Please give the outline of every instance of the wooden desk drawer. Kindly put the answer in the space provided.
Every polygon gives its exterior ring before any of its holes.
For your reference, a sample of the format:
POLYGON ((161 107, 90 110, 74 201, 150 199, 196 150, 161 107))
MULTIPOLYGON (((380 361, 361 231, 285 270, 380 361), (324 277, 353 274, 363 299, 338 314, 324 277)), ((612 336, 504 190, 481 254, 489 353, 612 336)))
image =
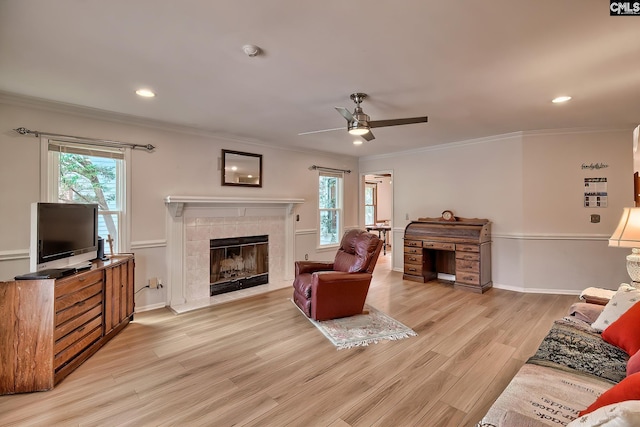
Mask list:
POLYGON ((404 251, 405 255, 408 254, 415 254, 422 255, 422 248, 414 247, 404 247, 404 251))
POLYGON ((404 273, 410 275, 421 276, 422 274, 422 267, 421 265, 413 264, 405 264, 404 267, 404 273))
POLYGON ((433 242, 424 241, 422 247, 423 245, 423 248, 440 250, 453 251, 455 250, 455 244, 451 243, 433 242))
POLYGON ((420 247, 420 249, 423 245, 423 242, 420 240, 406 240, 405 238, 404 242, 404 246, 407 247, 420 247))
POLYGON ((471 252, 479 252, 479 246, 477 245, 461 244, 457 244, 456 247, 456 251, 471 252))
POLYGON ((465 284, 480 285, 479 274, 476 273, 464 272, 456 271, 456 282, 467 283, 465 284))
POLYGON ((404 264, 414 264, 421 265, 423 260, 423 258, 422 254, 409 254, 405 253, 404 258, 404 264))
POLYGON ((480 259, 480 254, 476 252, 464 252, 456 251, 456 259, 459 260, 479 261, 480 259))
POLYGON ((466 260, 456 259, 456 272, 468 272, 479 273, 480 269, 480 263, 477 261, 470 261, 466 260))

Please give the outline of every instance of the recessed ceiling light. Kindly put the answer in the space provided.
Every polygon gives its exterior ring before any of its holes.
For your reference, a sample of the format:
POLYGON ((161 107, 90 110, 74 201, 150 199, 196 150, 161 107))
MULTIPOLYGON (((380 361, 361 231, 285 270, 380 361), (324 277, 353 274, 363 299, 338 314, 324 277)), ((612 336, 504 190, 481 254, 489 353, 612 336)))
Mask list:
POLYGON ((135 93, 140 96, 145 97, 155 97, 156 95, 154 92, 148 89, 137 89, 135 93))
POLYGON ((364 142, 360 139, 356 139, 358 140, 354 140, 353 143, 355 145, 362 145, 363 143, 364 142))
POLYGON ((568 101, 572 99, 572 97, 570 96, 560 96, 555 98, 551 101, 554 103, 563 103, 568 101))

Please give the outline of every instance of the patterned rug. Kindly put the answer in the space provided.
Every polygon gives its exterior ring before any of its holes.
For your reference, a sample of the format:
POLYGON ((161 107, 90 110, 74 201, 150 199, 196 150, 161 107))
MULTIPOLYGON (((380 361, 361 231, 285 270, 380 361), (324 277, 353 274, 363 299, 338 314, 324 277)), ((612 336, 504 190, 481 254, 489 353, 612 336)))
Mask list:
POLYGON ((418 335, 413 330, 403 324, 370 306, 365 305, 364 311, 369 313, 348 317, 324 321, 316 321, 306 317, 315 326, 340 350, 360 346, 366 346, 377 343, 383 340, 398 340, 418 335))

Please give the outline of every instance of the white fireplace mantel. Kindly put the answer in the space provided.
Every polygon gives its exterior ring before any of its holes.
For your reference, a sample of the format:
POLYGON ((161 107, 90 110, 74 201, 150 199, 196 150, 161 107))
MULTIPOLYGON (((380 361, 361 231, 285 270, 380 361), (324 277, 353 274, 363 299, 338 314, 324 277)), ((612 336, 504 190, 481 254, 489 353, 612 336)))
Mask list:
POLYGON ((304 203, 304 199, 298 198, 252 198, 230 197, 202 196, 165 196, 165 203, 173 217, 181 217, 185 206, 192 206, 211 207, 215 206, 236 207, 241 207, 261 205, 287 205, 287 214, 291 214, 295 205, 304 203))
POLYGON ((190 218, 205 217, 209 218, 222 217, 255 217, 277 215, 284 215, 284 265, 288 267, 284 271, 284 279, 290 280, 293 275, 295 236, 294 213, 295 207, 305 202, 303 198, 260 198, 238 197, 198 196, 176 196, 172 195, 164 197, 164 201, 167 208, 167 261, 169 282, 168 286, 169 303, 171 307, 181 306, 188 302, 186 298, 185 261, 185 225, 190 218))

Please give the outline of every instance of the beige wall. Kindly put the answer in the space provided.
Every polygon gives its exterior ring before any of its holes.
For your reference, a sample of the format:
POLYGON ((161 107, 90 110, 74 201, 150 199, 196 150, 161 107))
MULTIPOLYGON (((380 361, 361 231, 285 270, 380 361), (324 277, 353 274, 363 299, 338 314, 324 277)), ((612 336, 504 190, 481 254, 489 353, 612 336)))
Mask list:
MULTIPOLYGON (((494 286, 510 289, 544 292, 574 293, 588 286, 602 286, 614 288, 622 281, 628 280, 624 266, 624 250, 608 248, 606 240, 615 227, 624 206, 631 206, 633 163, 630 131, 521 132, 391 155, 360 159, 360 172, 393 169, 394 185, 394 247, 402 247, 403 230, 409 220, 424 216, 439 216, 444 209, 451 209, 458 216, 488 218, 493 222, 492 266, 494 286), (608 177, 609 207, 597 209, 583 208, 584 177, 608 177), (599 171, 581 170, 582 163, 604 163, 610 166, 599 171), (589 223, 591 213, 602 215, 600 224, 589 223)), ((394 251, 393 261, 395 269, 402 270, 402 252, 394 251)))
MULTIPOLYGON (((131 120, 62 106, 0 95, 0 150, 3 160, 0 174, 0 281, 29 271, 28 259, 30 220, 29 215, 31 203, 39 200, 39 139, 31 136, 21 136, 11 130, 20 127, 61 134, 107 139, 140 144, 152 144, 158 148, 152 153, 133 149, 132 158, 131 248, 136 255, 136 289, 142 288, 150 277, 160 277, 167 285, 166 266, 166 209, 163 200, 166 195, 223 196, 304 198, 306 202, 296 209, 301 219, 295 225, 300 234, 296 239, 296 260, 307 253, 311 259, 327 256, 316 251, 317 187, 317 172, 308 169, 314 164, 330 167, 357 170, 357 159, 310 152, 283 150, 218 138, 212 135, 195 133, 148 122, 133 124, 131 120), (222 187, 218 161, 222 148, 263 154, 263 188, 222 187)), ((345 176, 345 226, 358 226, 358 173, 345 176)), ((144 290, 136 295, 137 307, 152 306, 166 302, 166 288, 154 291, 144 290)))

